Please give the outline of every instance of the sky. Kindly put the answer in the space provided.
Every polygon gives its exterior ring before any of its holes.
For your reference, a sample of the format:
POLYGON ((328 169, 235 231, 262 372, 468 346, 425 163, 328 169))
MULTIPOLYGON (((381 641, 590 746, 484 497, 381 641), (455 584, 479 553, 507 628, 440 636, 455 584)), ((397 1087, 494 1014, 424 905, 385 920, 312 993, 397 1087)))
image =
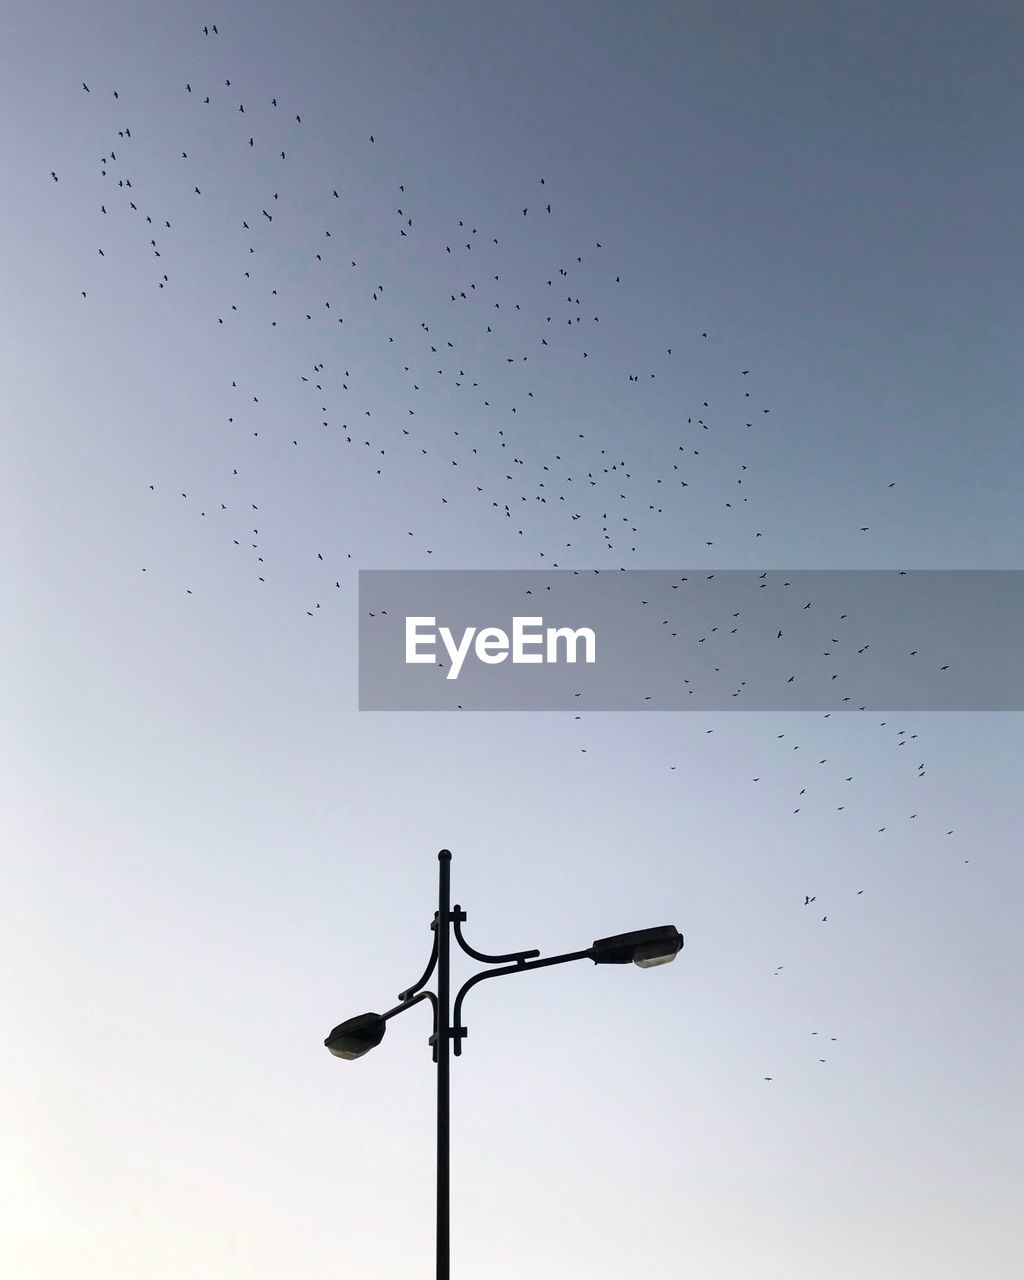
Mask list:
POLYGON ((1013 4, 279 4, 12 4, 2 50, 5 237, 0 244, 4 557, 3 1016, 0 1265, 23 1280, 419 1276, 433 1273, 434 1080, 423 1007, 395 1019, 381 1048, 354 1064, 331 1058, 322 1039, 345 1016, 389 1008, 427 961, 441 847, 476 949, 567 951, 628 929, 673 922, 687 939, 676 963, 650 971, 570 964, 472 992, 465 1051, 452 1067, 452 1276, 604 1278, 667 1269, 712 1280, 898 1279, 1020 1275, 1021 1114, 1020 717, 1007 713, 371 713, 357 710, 358 569, 1009 569, 1020 565, 1021 18, 1013 4))

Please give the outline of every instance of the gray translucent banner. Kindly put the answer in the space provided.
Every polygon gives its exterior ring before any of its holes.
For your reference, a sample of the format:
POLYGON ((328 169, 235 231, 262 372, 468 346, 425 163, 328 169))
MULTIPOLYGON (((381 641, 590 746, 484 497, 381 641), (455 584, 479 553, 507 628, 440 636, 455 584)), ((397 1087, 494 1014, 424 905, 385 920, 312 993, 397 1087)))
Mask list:
POLYGON ((1023 710, 1024 700, 1020 637, 1024 631, 1024 570, 864 570, 396 571, 368 570, 359 573, 359 705, 361 710, 957 710, 1023 710))

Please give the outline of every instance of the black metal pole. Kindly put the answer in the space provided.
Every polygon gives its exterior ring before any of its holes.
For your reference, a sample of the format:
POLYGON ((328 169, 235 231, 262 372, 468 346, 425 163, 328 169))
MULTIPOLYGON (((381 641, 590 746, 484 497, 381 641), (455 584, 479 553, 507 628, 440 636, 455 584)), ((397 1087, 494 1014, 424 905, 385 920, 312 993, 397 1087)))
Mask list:
POLYGON ((451 852, 442 849, 439 853, 439 887, 438 914, 436 919, 438 976, 436 1032, 437 1070, 437 1214, 436 1237, 436 1280, 449 1280, 449 1187, 450 1085, 449 1078, 451 1033, 450 1022, 450 873, 451 852))

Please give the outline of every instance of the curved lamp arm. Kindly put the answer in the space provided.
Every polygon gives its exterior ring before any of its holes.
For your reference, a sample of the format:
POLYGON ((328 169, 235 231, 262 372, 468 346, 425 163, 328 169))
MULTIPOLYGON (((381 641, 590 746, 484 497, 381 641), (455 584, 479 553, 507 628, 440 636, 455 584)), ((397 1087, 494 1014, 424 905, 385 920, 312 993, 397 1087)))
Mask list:
POLYGON ((432 927, 434 931, 434 939, 431 954, 427 966, 418 982, 411 987, 399 993, 398 999, 404 1003, 422 988, 431 976, 437 964, 438 954, 437 920, 436 915, 432 927))
POLYGON ((437 999, 434 993, 429 991, 423 991, 404 1001, 380 1016, 382 1020, 386 1021, 423 1000, 430 1000, 436 1020, 437 1006, 437 999))
POLYGON ((462 950, 473 958, 484 963, 495 964, 502 964, 523 961, 540 956, 540 951, 535 949, 495 956, 485 954, 477 951, 467 943, 462 934, 461 923, 466 918, 466 914, 459 905, 455 904, 452 913, 454 935, 462 950))
MULTIPOLYGON (((592 949, 587 949, 542 959, 524 960, 502 967, 479 973, 468 979, 459 991, 454 1002, 452 1035, 454 1040, 454 1052, 456 1056, 461 1056, 461 1043, 467 1032, 461 1022, 461 1011, 464 997, 472 987, 483 980, 507 974, 522 972, 588 958, 592 959, 592 949)), ((522 953, 524 955, 538 955, 537 951, 532 953, 522 953)))
MULTIPOLYGON (((433 1060, 437 1062, 438 1018, 438 1001, 436 995, 430 991, 422 991, 408 999, 403 999, 401 1003, 385 1013, 381 1015, 382 1021, 386 1021, 418 1003, 424 1000, 429 1000, 432 1008, 432 1034, 429 1042, 432 1046, 433 1060)), ((433 961, 430 967, 422 981, 426 981, 433 966, 433 961)))

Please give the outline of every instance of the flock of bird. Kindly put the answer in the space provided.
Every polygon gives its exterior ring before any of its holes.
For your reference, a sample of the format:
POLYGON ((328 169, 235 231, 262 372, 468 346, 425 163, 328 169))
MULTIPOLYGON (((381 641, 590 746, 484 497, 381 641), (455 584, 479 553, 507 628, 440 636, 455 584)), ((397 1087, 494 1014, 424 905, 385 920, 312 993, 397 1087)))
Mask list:
MULTIPOLYGON (((774 421, 744 360, 713 394, 693 389, 713 336, 700 326, 624 353, 604 340, 629 283, 600 234, 583 237, 575 216, 560 217, 557 185, 538 173, 526 195, 489 221, 439 210, 434 195, 418 195, 371 133, 360 143, 371 189, 390 192, 391 221, 366 227, 356 178, 324 175, 316 190, 290 176, 310 121, 273 92, 242 96, 229 65, 215 82, 208 72, 181 77, 178 150, 143 156, 152 130, 116 88, 81 82, 91 107, 104 97, 116 110, 97 108, 99 197, 95 202, 97 250, 106 270, 136 271, 140 251, 153 266, 139 287, 168 295, 203 269, 190 256, 207 221, 223 237, 218 281, 224 297, 208 317, 210 350, 249 348, 256 357, 225 372, 224 438, 234 455, 221 475, 183 484, 164 474, 147 480, 149 490, 207 523, 211 538, 237 547, 243 572, 267 591, 295 570, 286 539, 266 535, 281 524, 267 475, 345 473, 372 502, 404 510, 410 479, 438 498, 438 523, 406 528, 410 563, 434 568, 434 535, 457 524, 472 547, 487 519, 524 567, 616 570, 642 566, 649 548, 675 541, 679 559, 706 559, 721 541, 747 540, 753 560, 769 533, 772 493, 751 443, 774 421), (212 136, 227 156, 212 186, 193 156, 212 136), (275 405, 282 380, 294 389, 287 417, 275 405), (609 402, 629 416, 613 432, 605 415, 609 402), (182 216, 185 198, 202 206, 182 216), (155 165, 167 186, 152 182, 155 165)), ((793 796, 794 819, 815 795, 832 797, 837 815, 854 810, 855 770, 820 749, 820 732, 777 734, 777 753, 813 752, 811 771, 793 796)), ((329 615, 328 597, 351 588, 365 549, 354 526, 329 543, 308 547, 303 571, 319 583, 304 612, 315 621, 329 615)), ((919 737, 906 726, 881 720, 880 743, 909 780, 927 773, 922 751, 901 752, 919 737)), ((822 925, 865 891, 851 886, 848 903, 824 903, 811 888, 797 904, 822 925)), ((879 838, 899 822, 920 822, 918 803, 873 828, 879 838)), ((736 613, 698 639, 712 643, 744 625, 736 613)), ((216 24, 206 25, 203 39, 220 39, 216 24)), ((88 305, 101 281, 80 295, 88 305)))

